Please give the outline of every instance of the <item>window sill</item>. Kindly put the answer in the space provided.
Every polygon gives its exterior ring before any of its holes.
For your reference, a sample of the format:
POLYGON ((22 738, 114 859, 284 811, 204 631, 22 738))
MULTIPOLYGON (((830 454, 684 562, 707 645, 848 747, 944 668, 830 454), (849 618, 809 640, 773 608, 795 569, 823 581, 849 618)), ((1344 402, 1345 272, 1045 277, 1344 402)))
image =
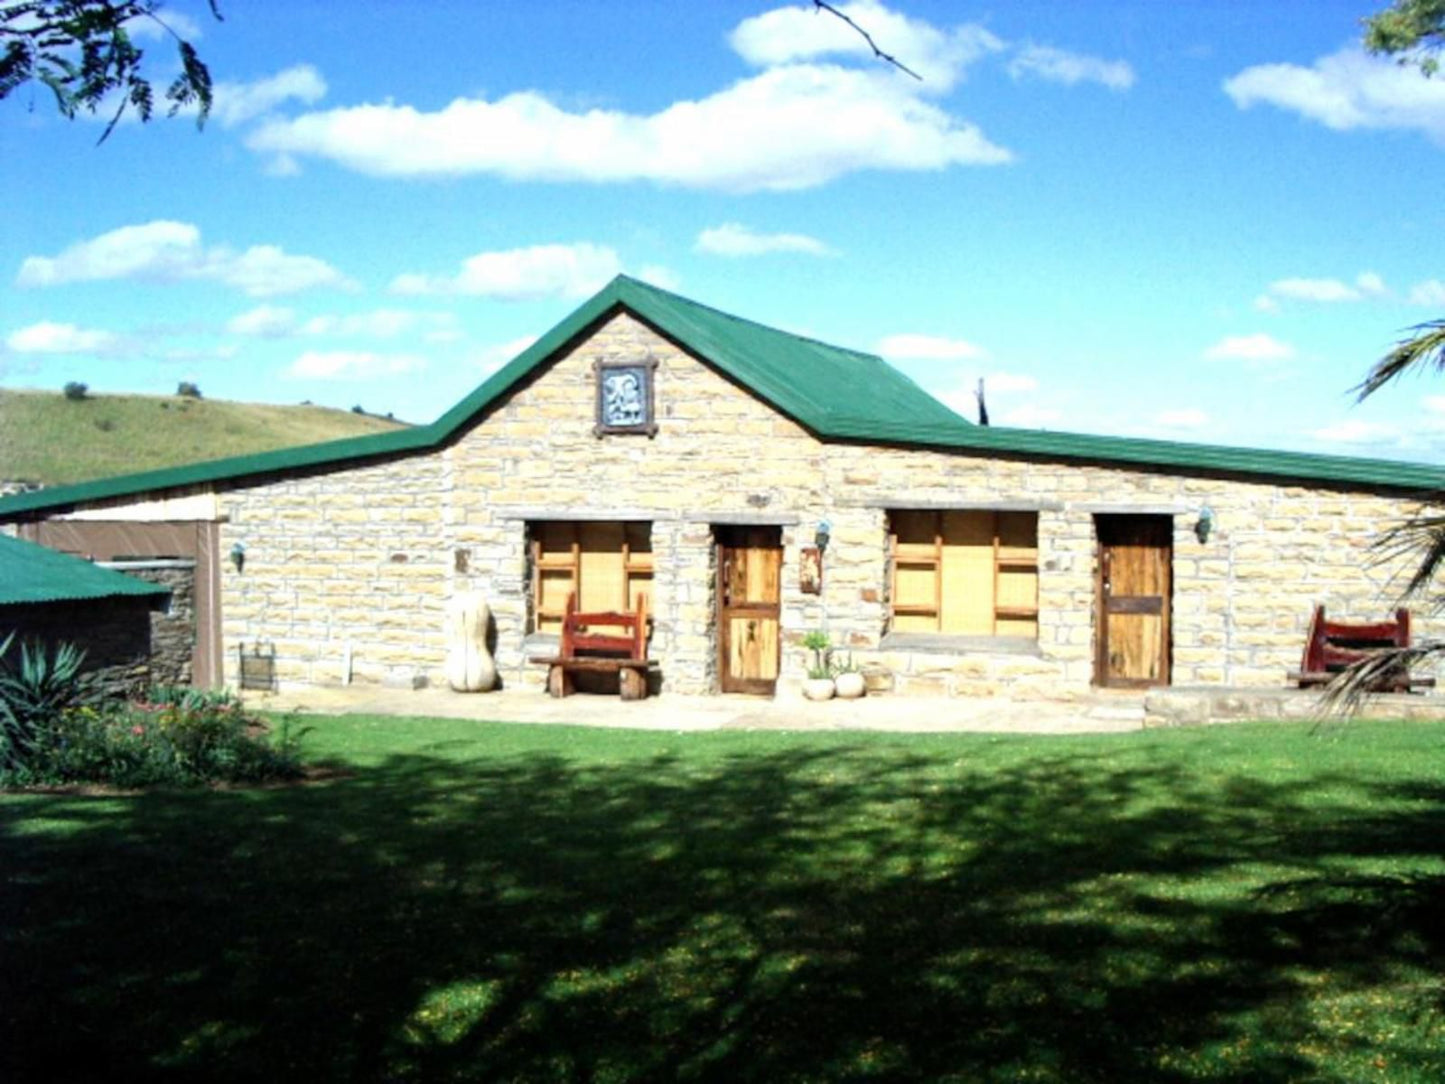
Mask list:
POLYGON ((1014 636, 959 635, 924 633, 897 633, 889 632, 880 640, 880 649, 886 651, 916 652, 927 654, 986 654, 1043 657, 1037 639, 1014 636))

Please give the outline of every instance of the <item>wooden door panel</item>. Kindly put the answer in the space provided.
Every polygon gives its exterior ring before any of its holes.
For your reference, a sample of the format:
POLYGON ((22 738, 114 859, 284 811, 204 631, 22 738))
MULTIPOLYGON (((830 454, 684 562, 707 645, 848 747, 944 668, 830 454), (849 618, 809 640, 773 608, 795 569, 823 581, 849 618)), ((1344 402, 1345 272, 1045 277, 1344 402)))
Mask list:
POLYGON ((775 681, 778 674, 779 650, 776 619, 763 617, 733 616, 729 621, 727 641, 729 646, 728 673, 743 680, 758 681, 775 681))
POLYGON ((782 564, 781 532, 779 528, 719 528, 717 558, 718 651, 720 688, 725 692, 746 692, 770 695, 775 691, 780 661, 779 625, 782 564))
POLYGON ((1099 552, 1096 683, 1107 686, 1144 686, 1168 684, 1171 641, 1172 522, 1168 516, 1099 516, 1098 520, 1099 552))

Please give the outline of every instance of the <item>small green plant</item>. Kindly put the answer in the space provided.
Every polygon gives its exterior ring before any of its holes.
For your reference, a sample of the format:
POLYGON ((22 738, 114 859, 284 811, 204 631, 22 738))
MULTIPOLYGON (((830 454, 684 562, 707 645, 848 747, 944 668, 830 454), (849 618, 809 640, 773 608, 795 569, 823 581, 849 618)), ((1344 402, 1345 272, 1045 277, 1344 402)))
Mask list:
POLYGON ((28 769, 44 744, 46 730, 67 710, 95 703, 98 695, 80 671, 86 654, 67 641, 57 644, 52 652, 38 641, 28 640, 21 644, 18 661, 10 662, 8 655, 16 636, 12 632, 0 645, 0 771, 15 771, 28 769))
POLYGON ((832 676, 837 676, 842 674, 859 672, 860 667, 854 662, 851 651, 840 659, 831 659, 829 669, 832 676))
POLYGON ((812 662, 807 671, 809 679, 823 679, 833 676, 830 669, 831 643, 828 634, 819 628, 806 633, 802 641, 803 647, 812 652, 812 662))
POLYGON ((72 381, 66 383, 63 387, 63 393, 65 398, 70 401, 81 401, 87 399, 88 389, 88 385, 82 382, 76 381, 72 381))

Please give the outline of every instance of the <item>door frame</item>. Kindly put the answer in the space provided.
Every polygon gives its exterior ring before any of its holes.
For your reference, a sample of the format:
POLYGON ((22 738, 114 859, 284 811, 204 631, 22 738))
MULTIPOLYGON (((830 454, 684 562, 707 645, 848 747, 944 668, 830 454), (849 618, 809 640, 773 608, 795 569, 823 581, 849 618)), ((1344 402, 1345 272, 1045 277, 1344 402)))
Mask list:
POLYGON ((776 674, 781 672, 781 609, 783 550, 782 529, 780 525, 745 525, 713 524, 715 570, 714 595, 714 630, 717 647, 717 675, 719 692, 771 696, 776 694, 777 678, 769 679, 734 677, 730 672, 731 644, 730 617, 753 615, 764 619, 771 618, 776 624, 775 646, 777 654, 774 669, 776 674), (731 607, 727 605, 726 560, 728 550, 749 548, 734 541, 740 536, 754 531, 765 531, 775 537, 779 558, 779 568, 777 597, 774 602, 751 606, 731 607))
POLYGON ((1094 616, 1095 638, 1094 685, 1103 688, 1148 688, 1170 685, 1172 680, 1172 598, 1174 582, 1173 559, 1173 516, 1169 514, 1141 513, 1096 514, 1094 518, 1097 549, 1094 616), (1122 527, 1129 524, 1144 525, 1162 537, 1163 565, 1166 581, 1164 593, 1158 596, 1114 596, 1107 590, 1108 548, 1112 543, 1106 539, 1106 525, 1122 527), (1108 614, 1159 614, 1162 620, 1159 675, 1156 679, 1116 677, 1109 674, 1108 614))

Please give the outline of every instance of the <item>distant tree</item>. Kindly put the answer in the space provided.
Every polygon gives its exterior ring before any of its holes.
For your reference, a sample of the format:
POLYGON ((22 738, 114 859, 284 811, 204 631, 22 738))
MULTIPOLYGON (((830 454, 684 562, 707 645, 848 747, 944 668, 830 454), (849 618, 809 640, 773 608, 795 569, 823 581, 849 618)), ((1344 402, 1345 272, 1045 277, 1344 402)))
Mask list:
POLYGON ((198 399, 202 399, 202 394, 197 384, 187 381, 181 381, 178 385, 176 392, 176 396, 198 399))
POLYGON ((363 415, 366 413, 361 405, 357 404, 351 408, 351 413, 359 415, 363 415))
MULTIPOLYGON (((102 107, 115 110, 98 142, 105 141, 128 108, 146 122, 154 110, 154 90, 144 67, 144 50, 136 45, 132 34, 136 21, 148 21, 164 29, 176 42, 182 70, 163 92, 172 116, 184 107, 195 106, 198 127, 203 125, 212 107, 212 77, 192 45, 167 24, 161 14, 161 0, 0 0, 0 100, 28 83, 37 82, 50 89, 62 114, 72 120, 80 109, 94 114, 102 107)), ((215 19, 222 20, 217 0, 207 0, 215 19)))
POLYGON ((82 382, 74 381, 66 383, 63 388, 64 397, 68 400, 73 401, 80 401, 87 398, 88 390, 88 385, 82 382))

